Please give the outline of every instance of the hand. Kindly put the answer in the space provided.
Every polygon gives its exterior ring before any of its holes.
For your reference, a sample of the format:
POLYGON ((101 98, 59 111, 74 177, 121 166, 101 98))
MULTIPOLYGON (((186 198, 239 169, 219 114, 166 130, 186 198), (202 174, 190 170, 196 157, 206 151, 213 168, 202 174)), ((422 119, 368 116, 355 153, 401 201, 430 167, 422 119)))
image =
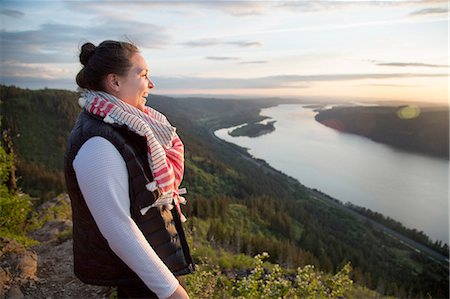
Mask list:
POLYGON ((184 288, 180 285, 178 285, 178 286, 174 293, 166 299, 189 299, 189 297, 187 293, 184 288))

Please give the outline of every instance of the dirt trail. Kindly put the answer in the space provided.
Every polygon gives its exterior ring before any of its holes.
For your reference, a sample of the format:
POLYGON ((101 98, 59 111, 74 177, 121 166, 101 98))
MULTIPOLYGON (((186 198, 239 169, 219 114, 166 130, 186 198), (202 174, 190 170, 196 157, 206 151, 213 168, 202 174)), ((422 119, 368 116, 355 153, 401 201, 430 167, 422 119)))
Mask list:
MULTIPOLYGON (((32 247, 27 251, 30 255, 32 251, 37 254, 37 268, 35 263, 26 266, 28 270, 29 276, 25 278, 16 276, 4 286, 0 289, 0 298, 10 299, 29 298, 49 299, 72 298, 110 298, 110 294, 114 292, 114 288, 93 286, 85 284, 74 276, 73 269, 72 238, 60 244, 56 242, 48 242, 32 247)), ((10 252, 4 255, 2 264, 8 272, 17 274, 14 270, 15 266, 7 265, 5 260, 9 260, 12 265, 14 265, 14 251, 23 253, 25 250, 19 245, 10 252)))
POLYGON ((75 277, 73 270, 72 240, 70 239, 61 244, 57 245, 53 243, 42 244, 31 248, 38 254, 38 267, 37 274, 38 280, 24 285, 21 288, 23 295, 27 298, 108 298, 112 288, 94 286, 85 284, 75 277))
POLYGON ((55 299, 66 298, 114 298, 110 296, 116 292, 114 288, 89 285, 85 284, 75 277, 73 267, 72 238, 66 232, 71 232, 72 228, 70 200, 67 194, 63 194, 41 205, 36 209, 37 217, 43 223, 38 229, 28 234, 31 238, 41 242, 27 249, 16 241, 6 238, 0 238, 0 299, 12 298, 16 299, 23 298, 55 299))

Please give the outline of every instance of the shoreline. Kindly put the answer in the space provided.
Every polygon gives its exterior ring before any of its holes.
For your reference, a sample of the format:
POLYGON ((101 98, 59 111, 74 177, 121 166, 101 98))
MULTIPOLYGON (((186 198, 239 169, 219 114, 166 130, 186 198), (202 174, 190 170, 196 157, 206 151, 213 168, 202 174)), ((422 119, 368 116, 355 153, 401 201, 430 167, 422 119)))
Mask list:
MULTIPOLYGON (((422 253, 429 258, 438 262, 448 268, 449 259, 440 253, 424 244, 417 242, 413 240, 401 233, 353 209, 347 206, 341 201, 319 190, 304 185, 297 179, 273 167, 264 160, 253 156, 248 151, 248 149, 222 139, 215 135, 215 131, 228 128, 219 124, 217 124, 208 130, 214 139, 227 146, 231 149, 240 154, 240 156, 246 160, 251 162, 258 167, 265 173, 269 173, 281 175, 294 184, 299 184, 305 188, 305 189, 312 198, 320 201, 330 206, 341 209, 361 221, 366 221, 370 223, 379 230, 388 235, 392 238, 413 250, 417 252, 422 253)), ((242 125, 243 124, 227 127, 230 128, 242 125)), ((260 108, 257 115, 260 115, 261 110, 260 108)), ((274 104, 272 107, 278 106, 278 104, 274 104)), ((356 207, 363 208, 356 205, 352 205, 356 207)), ((425 235, 431 240, 429 236, 425 235)))
POLYGON ((352 134, 366 138, 375 142, 389 146, 395 149, 441 159, 449 161, 448 146, 448 108, 432 109, 426 107, 422 108, 416 106, 405 105, 401 106, 378 106, 374 107, 352 106, 334 106, 330 109, 316 109, 317 113, 314 118, 318 123, 343 133, 352 134))

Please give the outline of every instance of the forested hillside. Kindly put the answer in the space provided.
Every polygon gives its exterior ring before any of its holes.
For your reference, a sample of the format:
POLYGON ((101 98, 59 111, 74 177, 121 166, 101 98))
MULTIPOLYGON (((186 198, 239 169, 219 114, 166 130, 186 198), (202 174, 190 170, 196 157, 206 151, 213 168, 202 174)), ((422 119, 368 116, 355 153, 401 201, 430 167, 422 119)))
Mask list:
POLYGON ((375 141, 387 144, 401 149, 449 159, 449 112, 448 107, 438 107, 434 106, 428 107, 424 107, 404 105, 398 106, 356 107, 334 107, 331 109, 322 110, 315 116, 316 120, 324 124, 337 130, 360 135, 367 137, 375 141))
POLYGON ((2 132, 7 133, 12 140, 15 153, 18 181, 23 190, 33 196, 49 199, 65 190, 64 176, 62 172, 63 166, 63 158, 67 137, 80 111, 76 99, 78 98, 75 93, 62 90, 45 89, 37 91, 1 86, 0 92, 1 96, 1 103, 0 110, 2 117, 2 132))
MULTIPOLYGON (((261 108, 275 105, 273 101, 249 101, 185 98, 172 98, 152 95, 149 99, 149 105, 164 113, 176 128, 186 147, 186 172, 182 186, 188 188, 188 204, 184 209, 189 220, 186 226, 196 262, 205 261, 218 266, 223 272, 240 270, 244 276, 249 266, 248 257, 268 251, 268 261, 282 265, 286 270, 310 264, 327 273, 335 273, 350 261, 352 266, 351 278, 357 283, 383 294, 401 297, 448 297, 448 268, 437 262, 413 250, 373 227, 367 222, 358 220, 350 214, 311 196, 309 190, 293 179, 263 164, 257 163, 241 148, 218 141, 212 133, 216 129, 261 119, 258 113, 261 108)), ((78 96, 75 92, 52 90, 31 91, 1 85, 1 98, 2 130, 11 137, 17 161, 18 185, 26 192, 44 200, 65 190, 62 171, 65 141, 80 109, 77 105, 78 96)))

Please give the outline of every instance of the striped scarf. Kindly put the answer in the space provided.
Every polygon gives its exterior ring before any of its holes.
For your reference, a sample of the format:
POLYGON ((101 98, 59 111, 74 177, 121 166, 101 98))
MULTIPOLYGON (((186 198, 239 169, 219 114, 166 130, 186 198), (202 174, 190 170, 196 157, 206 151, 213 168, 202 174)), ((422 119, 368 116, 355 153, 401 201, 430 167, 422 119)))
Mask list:
POLYGON ((186 193, 185 188, 178 189, 183 178, 184 166, 184 147, 182 141, 176 133, 176 128, 172 126, 163 114, 151 108, 146 106, 144 112, 106 92, 84 90, 79 100, 80 106, 90 113, 97 116, 102 117, 105 123, 114 124, 125 125, 132 131, 146 138, 147 146, 147 157, 154 181, 147 181, 146 188, 150 191, 156 193, 159 198, 151 205, 140 210, 143 215, 152 207, 165 206, 172 210, 174 202, 180 215, 181 221, 187 220, 181 212, 180 203, 185 203, 185 199, 180 195, 186 193))

